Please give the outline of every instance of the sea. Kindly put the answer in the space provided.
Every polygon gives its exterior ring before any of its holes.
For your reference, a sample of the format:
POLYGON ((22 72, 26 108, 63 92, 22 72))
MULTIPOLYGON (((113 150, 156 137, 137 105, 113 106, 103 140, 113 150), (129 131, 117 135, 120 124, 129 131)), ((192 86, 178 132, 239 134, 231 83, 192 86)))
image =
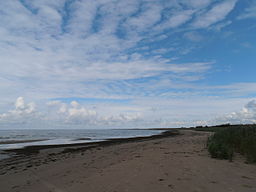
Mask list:
POLYGON ((79 143, 99 142, 102 141, 115 138, 129 138, 145 136, 150 136, 154 135, 159 134, 164 131, 160 130, 136 129, 53 129, 47 129, 49 130, 43 129, 42 130, 36 129, 22 129, 24 130, 18 129, 20 130, 0 130, 0 159, 8 158, 8 154, 5 153, 4 150, 9 149, 14 149, 23 148, 27 146, 46 145, 70 144, 79 143))

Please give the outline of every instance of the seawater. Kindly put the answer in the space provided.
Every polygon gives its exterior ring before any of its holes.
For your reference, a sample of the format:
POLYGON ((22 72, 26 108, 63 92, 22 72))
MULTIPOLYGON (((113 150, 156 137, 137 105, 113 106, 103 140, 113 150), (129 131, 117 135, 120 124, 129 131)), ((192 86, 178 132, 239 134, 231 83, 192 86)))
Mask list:
POLYGON ((0 130, 0 143, 7 142, 14 142, 11 144, 0 144, 0 150, 9 149, 13 149, 22 148, 27 146, 44 145, 70 144, 77 143, 84 143, 102 141, 109 139, 116 138, 128 138, 144 136, 149 136, 159 134, 163 131, 159 130, 131 129, 89 129, 61 129, 55 130, 51 129, 47 130, 29 129, 22 130, 0 130), (31 142, 31 140, 42 140, 40 141, 35 141, 31 142))

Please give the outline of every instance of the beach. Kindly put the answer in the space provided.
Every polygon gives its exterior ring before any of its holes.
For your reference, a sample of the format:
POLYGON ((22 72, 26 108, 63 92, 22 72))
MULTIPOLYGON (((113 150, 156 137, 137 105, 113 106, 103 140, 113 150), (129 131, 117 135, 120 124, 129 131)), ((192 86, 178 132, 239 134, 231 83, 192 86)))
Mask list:
POLYGON ((159 191, 196 192, 216 192, 214 191, 223 192, 251 192, 256 191, 256 165, 250 164, 246 164, 243 157, 236 155, 232 162, 210 158, 206 146, 207 137, 212 133, 189 130, 179 130, 179 135, 175 132, 168 132, 161 135, 147 137, 124 139, 117 139, 96 143, 53 146, 40 146, 28 148, 24 150, 11 151, 18 154, 17 157, 6 159, 0 161, 0 192, 31 192, 78 192, 82 191, 95 192, 103 192, 142 191, 155 192, 159 191))

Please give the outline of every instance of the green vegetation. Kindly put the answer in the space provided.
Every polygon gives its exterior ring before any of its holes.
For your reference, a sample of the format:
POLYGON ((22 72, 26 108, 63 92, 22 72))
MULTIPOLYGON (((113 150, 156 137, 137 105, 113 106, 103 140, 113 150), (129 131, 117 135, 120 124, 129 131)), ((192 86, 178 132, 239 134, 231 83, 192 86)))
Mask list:
POLYGON ((208 138, 207 144, 208 150, 211 155, 212 158, 227 159, 232 160, 235 152, 241 154, 245 156, 248 163, 256 163, 256 125, 225 125, 220 126, 199 128, 195 128, 195 130, 206 131, 211 131, 215 132, 213 135, 208 138))
POLYGON ((215 132, 222 130, 222 129, 231 126, 229 124, 225 125, 213 126, 210 127, 206 126, 205 127, 199 126, 194 128, 194 130, 199 131, 215 132))

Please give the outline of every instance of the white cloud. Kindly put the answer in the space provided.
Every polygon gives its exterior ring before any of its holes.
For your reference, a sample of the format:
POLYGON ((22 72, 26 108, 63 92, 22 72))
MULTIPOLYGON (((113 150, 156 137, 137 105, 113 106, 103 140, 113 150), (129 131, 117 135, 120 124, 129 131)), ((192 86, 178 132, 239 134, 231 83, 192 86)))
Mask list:
POLYGON ((128 122, 134 122, 140 119, 141 115, 137 112, 125 112, 125 107, 119 107, 111 105, 109 106, 103 106, 105 107, 100 106, 96 108, 98 111, 94 109, 90 109, 81 104, 76 101, 73 101, 68 104, 64 103, 60 101, 52 101, 47 104, 50 108, 49 111, 51 111, 52 115, 46 117, 49 121, 56 122, 52 124, 62 124, 62 125, 66 123, 70 125, 79 126, 84 126, 84 127, 92 125, 98 127, 104 128, 110 126, 116 126, 121 125, 128 122), (110 106, 112 108, 110 112, 109 110, 110 106), (57 111, 57 113, 54 112, 57 111))
POLYGON ((17 98, 15 105, 16 109, 21 109, 21 110, 25 108, 25 105, 23 97, 18 97, 20 98, 17 98))
POLYGON ((234 123, 251 123, 255 122, 256 112, 256 100, 248 102, 248 99, 223 99, 223 98, 192 95, 189 92, 188 95, 180 95, 172 98, 159 96, 159 97, 142 96, 135 99, 128 105, 124 103, 96 103, 92 105, 84 104, 79 103, 75 100, 69 103, 56 100, 47 103, 47 110, 39 109, 35 110, 35 104, 29 103, 25 103, 23 98, 17 98, 14 109, 0 115, 0 126, 3 128, 86 128, 105 128, 130 127, 135 128, 158 127, 177 127, 197 125, 216 124, 229 122, 234 123), (248 103, 241 112, 232 113, 232 111, 238 111, 244 102, 248 103))
POLYGON ((245 9, 245 10, 242 14, 237 17, 239 19, 251 19, 249 18, 254 19, 256 19, 256 4, 254 1, 249 7, 245 9))
POLYGON ((237 0, 226 0, 216 5, 215 6, 205 13, 198 16, 192 25, 193 27, 198 28, 206 28, 213 24, 218 22, 221 21, 226 18, 226 17, 234 8, 236 4, 237 0))
MULTIPOLYGON (((231 23, 224 20, 235 6, 236 0, 215 1, 207 0, 171 0, 167 1, 137 0, 97 0, 93 1, 81 0, 69 1, 57 0, 31 1, 25 0, 23 1, 0 1, 0 64, 1 68, 0 87, 0 93, 1 121, 6 123, 17 122, 30 122, 36 126, 40 123, 49 121, 54 125, 62 125, 66 122, 80 124, 105 125, 108 121, 115 125, 121 125, 125 122, 147 124, 144 122, 161 122, 166 125, 171 125, 171 121, 181 124, 185 120, 174 119, 168 120, 167 116, 176 115, 171 112, 173 105, 168 105, 168 99, 189 97, 190 96, 197 97, 197 104, 201 105, 199 100, 206 95, 224 94, 225 96, 231 93, 236 96, 244 95, 255 92, 255 85, 250 84, 219 86, 204 86, 195 82, 202 79, 214 68, 214 62, 206 61, 180 62, 184 55, 193 50, 192 41, 198 42, 203 39, 198 32, 191 29, 191 24, 201 29, 210 26, 218 30, 231 23), (94 104, 87 105, 74 101, 70 103, 55 100, 58 98, 78 98, 131 99, 131 104, 94 104), (165 119, 149 114, 145 116, 149 108, 160 102, 164 97, 164 102, 161 107, 166 115, 165 119), (29 101, 34 101, 38 104, 26 103, 23 98, 18 98, 13 110, 8 110, 8 104, 21 95, 29 101), (183 41, 178 40, 179 33, 184 35, 187 46, 183 46, 183 41), (45 107, 45 101, 54 100, 50 102, 45 107), (173 56, 168 57, 170 51, 173 56), (142 104, 145 99, 147 103, 142 104)), ((187 99, 181 107, 175 106, 181 113, 189 104, 187 99)), ((177 115, 182 119, 191 116, 187 115, 177 115)), ((200 115, 200 110, 194 118, 198 119, 200 115)), ((193 114, 193 110, 189 111, 193 114)))
POLYGON ((35 103, 31 102, 27 104, 25 102, 23 97, 18 97, 14 105, 16 109, 10 110, 8 112, 0 114, 0 125, 2 121, 3 122, 6 122, 11 124, 14 123, 21 123, 28 122, 37 118, 39 114, 37 114, 36 107, 35 103))
POLYGON ((65 113, 67 111, 67 107, 66 104, 62 103, 58 111, 58 113, 65 113))
MULTIPOLYGON (((109 116, 102 117, 101 119, 101 123, 104 124, 117 126, 118 125, 124 126, 124 123, 125 123, 128 124, 127 123, 131 122, 135 123, 136 121, 140 121, 142 117, 141 118, 141 114, 137 113, 133 114, 129 114, 125 113, 127 114, 121 114, 109 116)), ((127 126, 126 124, 125 127, 126 126, 127 126)))
POLYGON ((78 108, 79 107, 79 103, 77 101, 73 101, 70 103, 73 108, 78 108))
POLYGON ((37 98, 50 97, 61 97, 66 94, 82 95, 87 94, 98 87, 101 91, 104 85, 100 84, 92 86, 88 84, 92 81, 100 82, 99 80, 115 81, 142 78, 156 76, 160 76, 164 73, 168 72, 178 74, 180 71, 184 77, 184 73, 204 72, 200 65, 188 64, 172 64, 172 61, 162 57, 163 52, 158 52, 158 58, 154 57, 145 58, 143 54, 136 58, 125 52, 132 49, 145 38, 142 32, 155 31, 157 27, 161 26, 161 15, 166 8, 173 8, 174 11, 165 19, 163 27, 166 29, 176 27, 188 21, 193 13, 195 5, 206 6, 207 2, 199 2, 187 1, 181 2, 192 8, 189 10, 182 10, 178 4, 173 1, 171 4, 162 4, 159 2, 146 1, 140 5, 137 0, 129 1, 121 0, 117 2, 109 1, 73 1, 64 8, 64 1, 23 1, 23 3, 16 1, 5 1, 1 2, 1 7, 0 40, 1 44, 0 49, 0 60, 2 78, 6 81, 14 85, 7 90, 6 86, 0 86, 0 94, 2 98, 9 94, 15 97, 22 94, 27 98, 32 96, 37 98), (124 31, 124 37, 118 37, 118 30, 124 31), (81 86, 82 82, 86 83, 87 87, 81 86), (73 87, 81 87, 77 90, 73 87), (87 91, 82 93, 81 89, 87 91), (68 94, 68 90, 72 90, 68 94))
POLYGON ((156 23, 161 20, 161 12, 163 8, 160 6, 156 4, 150 4, 143 13, 136 17, 132 17, 128 19, 125 25, 128 29, 130 33, 134 33, 134 31, 140 33, 144 31, 144 32, 154 25, 156 23))
POLYGON ((181 2, 182 2, 186 5, 196 8, 202 8, 208 6, 211 2, 211 0, 181 0, 181 2))
POLYGON ((251 100, 253 101, 248 102, 245 106, 246 111, 251 111, 256 112, 256 100, 251 100))
POLYGON ((96 111, 92 110, 89 110, 84 107, 80 106, 79 102, 73 101, 70 103, 71 107, 67 110, 68 119, 73 119, 82 118, 86 118, 90 117, 95 116, 97 115, 96 111))
POLYGON ((55 100, 47 102, 47 106, 55 106, 61 104, 61 102, 57 100, 55 100))
POLYGON ((233 97, 242 97, 242 96, 255 94, 256 87, 256 83, 252 82, 250 83, 246 82, 248 83, 236 83, 227 85, 217 86, 208 87, 208 89, 211 89, 215 91, 218 90, 218 92, 222 95, 231 95, 233 97))
POLYGON ((11 111, 10 111, 9 115, 18 115, 23 116, 21 115, 31 114, 35 112, 35 103, 31 102, 32 103, 25 104, 24 98, 22 97, 18 97, 15 103, 15 109, 11 111))
POLYGON ((167 29, 174 28, 178 27, 184 24, 190 20, 195 12, 195 10, 184 10, 182 11, 178 11, 176 12, 169 18, 164 22, 159 24, 159 25, 155 27, 155 30, 160 31, 167 29))
POLYGON ((224 28, 232 24, 232 21, 228 20, 230 21, 227 21, 221 22, 217 24, 212 26, 211 29, 212 29, 219 32, 224 28))
POLYGON ((195 42, 199 42, 203 40, 203 36, 202 36, 197 32, 193 31, 191 32, 186 32, 184 35, 184 37, 191 41, 195 42))
POLYGON ((220 117, 215 120, 215 122, 220 123, 242 124, 255 124, 256 122, 256 100, 252 100, 248 102, 241 111, 237 112, 233 112, 229 114, 224 116, 225 117, 220 117))

